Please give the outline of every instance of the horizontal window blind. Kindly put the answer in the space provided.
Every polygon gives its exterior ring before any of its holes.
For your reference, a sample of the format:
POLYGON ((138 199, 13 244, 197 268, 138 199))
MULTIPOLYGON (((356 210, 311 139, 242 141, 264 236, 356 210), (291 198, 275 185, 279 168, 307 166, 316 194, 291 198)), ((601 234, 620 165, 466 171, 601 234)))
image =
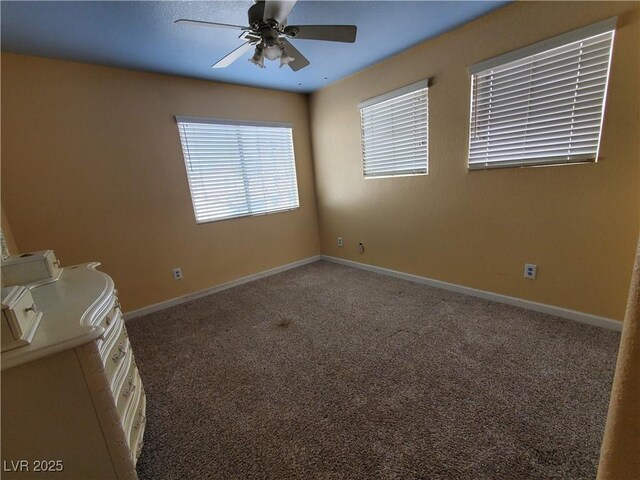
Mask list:
POLYGON ((593 29, 586 28, 584 38, 575 39, 575 32, 571 32, 573 41, 518 59, 495 65, 472 74, 472 92, 469 152, 469 169, 482 169, 596 161, 602 123, 614 31, 608 21, 608 31, 593 34, 593 29))
POLYGON ((428 82, 424 81, 367 101, 360 104, 363 163, 364 177, 369 177, 426 174, 428 167, 428 82))
POLYGON ((235 122, 224 123, 204 120, 198 121, 177 117, 184 158, 196 220, 200 223, 251 215, 258 215, 297 208, 299 204, 291 127, 263 124, 248 125, 235 122))

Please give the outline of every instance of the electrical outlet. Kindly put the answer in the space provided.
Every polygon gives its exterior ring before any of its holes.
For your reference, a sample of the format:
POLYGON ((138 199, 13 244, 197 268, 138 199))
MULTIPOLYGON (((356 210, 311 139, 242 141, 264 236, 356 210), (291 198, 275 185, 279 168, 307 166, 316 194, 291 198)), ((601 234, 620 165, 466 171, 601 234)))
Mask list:
POLYGON ((525 264, 524 275, 525 278, 530 279, 535 279, 537 275, 537 265, 531 264, 525 264))
POLYGON ((337 239, 337 245, 338 247, 342 247, 343 245, 343 238, 340 236, 338 236, 337 239))
POLYGON ((179 268, 173 268, 172 271, 173 276, 174 280, 178 280, 183 278, 183 274, 181 268, 177 267, 179 268))
POLYGON ((363 252, 364 254, 364 246, 362 242, 359 242, 358 245, 358 252, 362 254, 363 252))

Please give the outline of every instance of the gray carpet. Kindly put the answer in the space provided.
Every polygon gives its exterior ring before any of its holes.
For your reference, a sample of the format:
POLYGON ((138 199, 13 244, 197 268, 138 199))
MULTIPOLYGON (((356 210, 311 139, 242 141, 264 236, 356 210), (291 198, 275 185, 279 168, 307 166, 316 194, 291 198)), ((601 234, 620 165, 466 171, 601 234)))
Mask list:
POLYGON ((137 467, 140 479, 546 479, 594 479, 619 340, 619 333, 330 263, 318 262, 130 321, 127 325, 148 397, 146 442, 137 467))

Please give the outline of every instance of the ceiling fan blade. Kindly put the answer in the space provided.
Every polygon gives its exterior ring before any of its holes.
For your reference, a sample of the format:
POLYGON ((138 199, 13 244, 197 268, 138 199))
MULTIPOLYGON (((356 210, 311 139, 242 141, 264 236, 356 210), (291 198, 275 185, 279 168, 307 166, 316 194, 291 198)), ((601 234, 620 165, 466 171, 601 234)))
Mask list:
POLYGON ((295 59, 287 64, 293 71, 297 71, 304 68, 310 64, 309 60, 296 49, 287 39, 281 38, 281 42, 285 45, 285 50, 289 56, 293 57, 295 59))
POLYGON ((255 46, 248 42, 241 45, 210 67, 212 68, 224 68, 228 66, 254 47, 255 46))
POLYGON ((352 25, 302 25, 294 27, 298 29, 298 31, 293 38, 298 39, 306 39, 330 41, 341 42, 354 43, 356 39, 357 27, 352 25))
POLYGON ((174 23, 184 24, 188 24, 202 26, 210 26, 224 28, 240 30, 249 30, 249 28, 241 26, 211 22, 187 19, 179 19, 174 21, 174 23))
POLYGON ((290 12, 293 8, 297 0, 266 0, 263 19, 266 20, 272 19, 276 21, 280 24, 286 24, 286 19, 290 12))

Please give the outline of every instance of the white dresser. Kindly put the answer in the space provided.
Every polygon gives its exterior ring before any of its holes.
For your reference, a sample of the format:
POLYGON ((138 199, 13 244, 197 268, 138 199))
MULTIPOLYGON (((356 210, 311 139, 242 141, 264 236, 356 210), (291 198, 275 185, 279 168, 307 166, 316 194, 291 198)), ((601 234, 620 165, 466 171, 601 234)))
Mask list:
POLYGON ((1 436, 2 478, 111 479, 137 479, 135 467, 143 442, 146 400, 143 387, 128 338, 113 282, 109 276, 96 270, 98 262, 64 268, 59 281, 31 288, 36 307, 43 313, 40 324, 30 345, 5 352, 1 357, 2 379, 2 429, 1 436))

